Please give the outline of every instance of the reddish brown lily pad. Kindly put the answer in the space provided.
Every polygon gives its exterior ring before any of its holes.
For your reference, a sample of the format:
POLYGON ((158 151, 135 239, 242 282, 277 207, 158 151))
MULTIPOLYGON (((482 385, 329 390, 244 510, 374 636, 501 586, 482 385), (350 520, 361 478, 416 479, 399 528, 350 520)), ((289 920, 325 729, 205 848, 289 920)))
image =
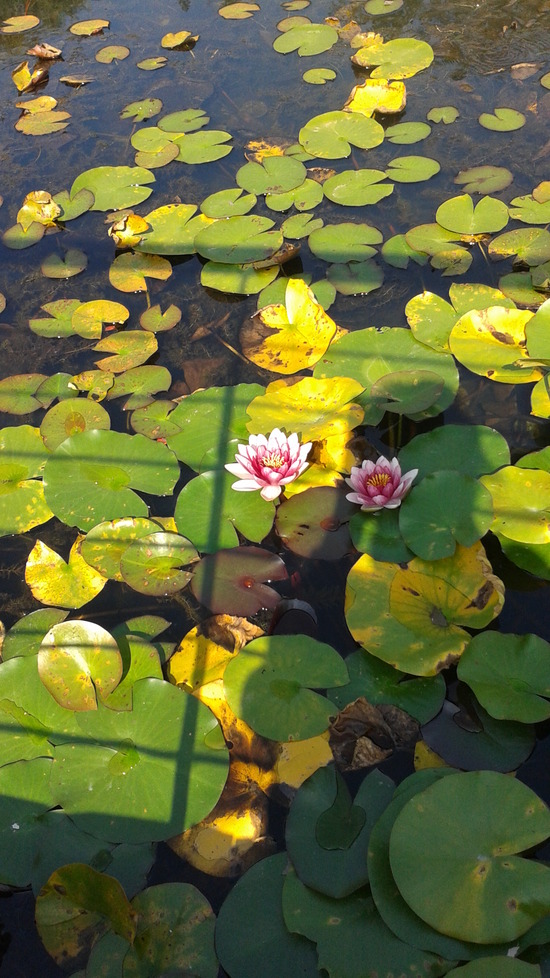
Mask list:
POLYGON ((279 506, 275 526, 278 534, 287 548, 301 556, 329 560, 338 560, 353 549, 349 532, 349 520, 357 510, 353 504, 347 501, 344 493, 333 487, 316 487, 294 495, 279 506))
POLYGON ((248 616, 253 615, 262 608, 275 608, 281 597, 264 582, 286 579, 288 575, 284 563, 280 557, 261 548, 255 547, 240 547, 225 550, 204 556, 196 569, 191 586, 195 597, 215 613, 248 616))

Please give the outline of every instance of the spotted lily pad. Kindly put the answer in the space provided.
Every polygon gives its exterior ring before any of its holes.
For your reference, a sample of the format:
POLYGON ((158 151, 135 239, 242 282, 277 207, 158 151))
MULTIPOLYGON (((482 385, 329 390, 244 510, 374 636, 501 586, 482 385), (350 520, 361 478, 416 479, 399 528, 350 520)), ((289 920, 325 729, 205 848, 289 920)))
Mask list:
POLYGON ((160 525, 152 520, 142 517, 132 518, 127 517, 99 523, 88 532, 81 545, 81 553, 88 564, 93 567, 106 578, 122 582, 123 578, 120 567, 121 558, 128 546, 136 540, 160 530, 160 525))
POLYGON ((274 608, 280 600, 278 593, 268 586, 264 581, 283 580, 287 579, 287 571, 281 558, 258 547, 240 547, 225 550, 203 557, 195 570, 192 582, 192 590, 196 598, 216 614, 253 615, 261 608, 274 608))
POLYGON ((275 504, 263 501, 258 493, 234 493, 231 488, 234 477, 219 470, 204 473, 187 483, 181 491, 176 502, 174 516, 179 532, 188 537, 201 553, 213 553, 220 549, 226 549, 238 546, 240 533, 249 540, 259 543, 267 536, 272 526, 275 513, 275 504))
POLYGON ((493 306, 484 310, 473 311, 460 317, 453 327, 449 337, 449 345, 455 357, 473 372, 500 383, 527 383, 540 379, 543 375, 541 368, 530 360, 526 347, 525 334, 526 325, 533 317, 533 313, 527 310, 511 309, 498 306, 493 306))
POLYGON ((40 433, 45 445, 50 451, 54 451, 65 439, 81 431, 92 429, 109 429, 111 421, 108 412, 99 404, 92 400, 80 398, 71 398, 58 402, 49 409, 42 422, 40 429, 40 433))
POLYGON ((550 542, 550 473, 543 470, 524 468, 517 466, 505 466, 493 474, 483 476, 481 480, 492 496, 494 509, 494 520, 491 528, 496 532, 519 543, 536 544, 545 544, 550 542))
POLYGON ((227 664, 223 679, 227 701, 234 713, 261 735, 277 741, 301 740, 318 735, 328 728, 330 716, 334 709, 329 700, 312 690, 347 683, 348 675, 344 662, 333 648, 308 636, 273 635, 256 639, 249 643, 227 664))
POLYGON ((131 542, 121 555, 120 568, 122 577, 133 589, 145 594, 164 596, 175 593, 183 589, 192 577, 192 573, 188 566, 199 557, 189 540, 179 534, 159 531, 144 536, 140 536, 131 542))
POLYGON ((503 606, 503 584, 494 575, 480 543, 468 548, 458 546, 453 555, 434 562, 424 561, 417 557, 405 566, 375 561, 365 553, 348 574, 346 619, 352 635, 372 654, 405 672, 415 675, 435 675, 443 667, 458 659, 468 644, 470 637, 463 626, 470 628, 482 628, 498 615, 503 606))
POLYGON ((78 537, 71 549, 67 562, 57 553, 41 541, 37 540, 28 557, 25 569, 25 579, 34 597, 43 604, 67 608, 79 608, 86 604, 99 594, 107 580, 93 568, 89 566, 80 554, 80 541, 78 537))
POLYGON ((163 281, 167 280, 172 275, 172 266, 168 260, 155 254, 124 253, 117 256, 111 265, 109 271, 109 279, 112 285, 117 289, 124 292, 134 292, 147 291, 147 277, 163 281))
POLYGON ((548 868, 539 863, 525 859, 518 854, 544 841, 550 833, 550 813, 544 803, 523 783, 494 772, 482 771, 447 776, 413 797, 404 807, 394 824, 390 840, 390 859, 392 872, 401 893, 414 912, 444 934, 463 940, 482 942, 513 941, 546 913, 549 907, 548 868), (448 859, 453 861, 454 873, 448 874, 448 859))

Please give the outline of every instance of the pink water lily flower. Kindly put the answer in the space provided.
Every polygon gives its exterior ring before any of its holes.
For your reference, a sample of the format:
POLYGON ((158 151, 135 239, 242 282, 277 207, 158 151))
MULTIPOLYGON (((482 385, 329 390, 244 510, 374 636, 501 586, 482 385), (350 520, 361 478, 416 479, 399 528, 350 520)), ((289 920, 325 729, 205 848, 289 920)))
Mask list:
POLYGON ((412 483, 419 470, 414 468, 402 476, 400 465, 396 457, 390 460, 381 455, 376 462, 364 460, 361 467, 352 467, 350 477, 345 480, 349 487, 355 491, 346 495, 347 500, 360 505, 362 510, 372 512, 383 508, 390 509, 397 508, 409 490, 412 483))
POLYGON ((277 498, 285 485, 295 480, 308 466, 306 459, 311 448, 312 442, 301 445, 296 432, 287 436, 280 430, 275 428, 268 437, 261 435, 251 435, 247 446, 239 444, 235 463, 226 464, 225 468, 240 480, 232 484, 232 488, 241 491, 261 490, 260 494, 263 499, 269 501, 277 498))

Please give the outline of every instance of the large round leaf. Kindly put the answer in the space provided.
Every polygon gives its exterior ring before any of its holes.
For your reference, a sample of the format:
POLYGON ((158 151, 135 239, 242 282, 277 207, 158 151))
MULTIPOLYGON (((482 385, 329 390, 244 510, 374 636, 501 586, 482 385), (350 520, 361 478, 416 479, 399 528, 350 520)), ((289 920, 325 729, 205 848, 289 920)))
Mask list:
POLYGON ((123 516, 148 516, 147 505, 132 489, 164 496, 171 492, 179 476, 179 468, 175 456, 165 446, 140 435, 132 436, 112 431, 93 430, 79 433, 65 440, 56 450, 47 462, 44 473, 46 499, 56 515, 65 523, 87 529, 102 521, 123 516))
POLYGON ((394 787, 392 780, 377 771, 371 772, 363 781, 353 801, 342 777, 333 765, 318 770, 301 786, 293 800, 287 820, 285 838, 290 859, 301 881, 319 892, 339 899, 348 895, 366 884, 368 880, 367 855, 370 833, 374 824, 390 801, 394 787))
POLYGON ((262 608, 275 608, 280 599, 278 593, 268 586, 264 581, 283 580, 287 578, 287 572, 281 557, 257 547, 240 547, 220 551, 214 554, 207 554, 196 567, 192 583, 192 591, 198 600, 216 614, 252 615, 262 608))
POLYGON ((303 740, 320 734, 328 728, 330 715, 334 713, 334 706, 325 698, 312 690, 345 684, 349 677, 343 660, 333 648, 308 636, 274 635, 257 639, 249 643, 228 664, 224 673, 224 687, 229 705, 236 715, 262 736, 278 741, 303 740))
POLYGON ((0 431, 0 536, 16 533, 22 533, 49 520, 53 514, 44 497, 43 484, 36 477, 41 475, 48 455, 38 429, 27 425, 5 428, 0 431))
POLYGON ((310 941, 289 932, 284 921, 281 900, 286 862, 286 854, 280 853, 262 860, 247 872, 230 892, 219 912, 216 928, 216 950, 223 969, 234 978, 256 978, 260 974, 265 978, 318 978, 317 955, 310 941))
POLYGON ((436 222, 447 230, 462 235, 476 235, 496 232, 501 230, 509 221, 508 209, 504 203, 496 198, 485 196, 475 207, 471 195, 463 194, 445 201, 436 211, 436 222))
POLYGON ((207 390, 199 390, 182 400, 170 415, 170 423, 178 426, 180 433, 168 436, 168 445, 178 458, 196 472, 222 468, 226 462, 233 462, 240 442, 248 443, 247 417, 246 409, 252 399, 264 393, 264 388, 258 384, 240 384, 235 386, 221 387, 211 387, 207 390))
POLYGON ((227 776, 228 760, 227 750, 210 750, 205 743, 206 734, 217 724, 210 711, 189 694, 161 680, 152 678, 138 681, 133 688, 133 707, 131 711, 115 712, 100 704, 98 710, 78 714, 79 741, 64 743, 56 752, 52 777, 52 790, 54 798, 81 828, 102 839, 136 843, 164 839, 180 833, 206 816, 217 802, 227 776))
POLYGON ((526 723, 534 723, 548 719, 550 715, 550 684, 548 672, 548 664, 550 657, 550 645, 536 634, 512 635, 488 631, 474 637, 459 664, 458 676, 471 687, 482 705, 496 718, 520 721, 526 723))
POLYGON ((550 812, 544 803, 527 787, 517 780, 492 772, 483 771, 448 776, 409 800, 396 820, 390 838, 390 860, 393 876, 407 903, 421 918, 441 932, 460 939, 482 943, 513 941, 550 910, 550 870, 541 864, 521 858, 518 854, 544 841, 550 834, 550 812))
POLYGON ((330 24, 300 23, 293 26, 274 40, 273 47, 275 51, 285 54, 297 50, 300 56, 310 56, 330 50, 338 41, 338 33, 330 24))
POLYGON ((299 141, 304 150, 311 155, 325 159, 339 159, 350 155, 352 145, 365 149, 373 148, 383 142, 384 131, 380 123, 357 112, 331 111, 315 117, 309 120, 299 133, 299 141))
POLYGON ((361 206, 378 203, 382 199, 390 195, 393 190, 393 184, 380 184, 387 177, 384 171, 373 169, 360 169, 358 170, 346 170, 330 177, 323 185, 324 195, 334 203, 347 206, 361 206))
POLYGON ((307 172, 303 163, 291 157, 285 156, 267 156, 262 164, 255 162, 248 162, 238 170, 235 178, 238 186, 252 194, 278 194, 290 191, 300 186, 306 178, 307 172))
POLYGON ((258 543, 267 536, 272 526, 275 513, 275 503, 263 501, 258 492, 236 493, 231 488, 234 478, 225 472, 218 470, 203 473, 190 481, 181 491, 176 502, 174 516, 179 532, 188 537, 200 552, 209 553, 238 546, 239 540, 238 531, 248 539, 258 543))
POLYGON ((50 451, 54 451, 66 438, 81 431, 93 429, 109 429, 111 424, 108 412, 99 404, 90 399, 78 398, 72 398, 67 400, 60 401, 49 409, 42 422, 40 432, 45 445, 50 451))
POLYGON ((407 445, 402 448, 399 457, 403 472, 413 467, 419 468, 418 480, 441 470, 443 466, 469 476, 476 477, 495 470, 510 463, 510 451, 505 438, 494 429, 483 425, 447 425, 416 436, 407 445))
POLYGON ((405 566, 375 561, 365 553, 348 574, 346 619, 353 637, 372 654, 405 672, 416 675, 433 675, 459 658, 471 638, 463 626, 483 629, 500 611, 503 604, 503 584, 493 573, 480 543, 468 548, 458 546, 454 555, 434 562, 424 561, 417 557, 405 566))
POLYGON ((106 583, 106 579, 86 562, 80 552, 81 537, 77 537, 70 551, 67 562, 55 551, 38 539, 28 556, 25 571, 25 580, 32 592, 33 596, 43 604, 68 608, 79 608, 86 604, 99 594, 106 583))
POLYGON ((496 532, 519 543, 536 544, 545 544, 550 542, 550 473, 543 470, 522 468, 518 466, 507 466, 492 474, 483 476, 480 481, 489 491, 493 499, 494 513, 494 520, 491 528, 496 532))
POLYGON ((485 711, 472 695, 461 694, 460 707, 446 699, 439 714, 422 728, 422 736, 426 745, 447 764, 470 771, 483 769, 504 772, 514 771, 529 757, 535 744, 535 734, 532 726, 511 721, 496 720, 485 711))
POLYGON ((399 38, 384 43, 381 36, 377 35, 370 43, 363 47, 353 56, 352 61, 362 67, 370 67, 375 66, 371 73, 371 77, 398 79, 407 78, 428 67, 434 59, 434 51, 427 42, 413 38, 399 38))
POLYGON ((500 383, 528 383, 541 378, 544 374, 537 365, 530 363, 525 343, 525 328, 534 315, 528 310, 511 309, 498 306, 493 306, 484 310, 468 312, 459 318, 449 335, 449 344, 452 352, 456 358, 473 372, 500 383))
POLYGON ((183 589, 192 577, 192 573, 187 566, 198 558, 197 552, 190 541, 176 533, 159 531, 134 539, 121 555, 120 570, 123 578, 133 589, 142 593, 159 597, 173 594, 183 589))
POLYGON ((94 199, 91 209, 101 211, 115 210, 127 207, 132 207, 147 199, 153 191, 147 184, 154 182, 155 178, 152 172, 140 167, 118 166, 100 166, 83 172, 74 180, 70 193, 72 198, 84 187, 93 193, 94 199))

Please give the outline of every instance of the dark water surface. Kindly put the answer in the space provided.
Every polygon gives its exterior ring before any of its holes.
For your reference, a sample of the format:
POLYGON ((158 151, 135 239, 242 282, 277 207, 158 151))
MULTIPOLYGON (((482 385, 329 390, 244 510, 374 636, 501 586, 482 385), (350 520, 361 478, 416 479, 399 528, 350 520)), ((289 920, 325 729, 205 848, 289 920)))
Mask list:
MULTIPOLYGON (((250 139, 297 140, 298 130, 314 115, 341 107, 365 73, 351 65, 346 43, 313 58, 277 54, 272 47, 278 21, 288 14, 276 0, 259 0, 261 8, 249 21, 226 21, 218 16, 219 0, 87 0, 35 0, 27 11, 40 17, 41 25, 25 34, 0 37, 0 230, 11 226, 26 194, 36 189, 63 190, 84 170, 99 165, 133 165, 132 122, 118 117, 126 103, 151 96, 163 100, 162 114, 197 107, 210 115, 209 128, 224 129, 233 135, 233 152, 218 162, 196 166, 174 163, 155 171, 154 194, 136 210, 140 213, 173 201, 198 204, 209 194, 235 185, 235 174, 244 161, 243 147, 250 139), (62 49, 64 61, 51 63, 49 83, 36 94, 53 95, 72 118, 66 131, 34 139, 15 130, 18 97, 10 73, 33 44, 45 41, 62 49), (186 29, 201 36, 193 52, 162 51, 159 40, 166 32, 186 29), (111 20, 109 32, 80 39, 67 32, 72 22, 99 17, 111 20), (115 42, 131 49, 126 61, 103 66, 93 59, 98 49, 115 42), (323 87, 304 84, 302 72, 316 66, 333 68, 337 78, 323 87), (168 60, 166 68, 148 73, 135 67, 139 60, 164 54, 168 60), (89 85, 71 89, 58 80, 64 74, 92 77, 89 85)), ((394 14, 372 19, 362 4, 315 0, 303 13, 317 23, 330 14, 393 37, 416 37, 430 42, 437 56, 429 69, 406 81, 408 105, 400 121, 422 121, 433 106, 455 105, 461 115, 453 126, 434 125, 428 141, 412 147, 380 146, 367 154, 357 151, 342 166, 385 167, 392 155, 426 154, 440 161, 442 171, 427 183, 398 186, 393 196, 372 207, 347 211, 324 201, 325 220, 369 220, 387 237, 433 219, 438 204, 461 191, 452 181, 459 170, 488 163, 511 168, 515 183, 500 195, 506 202, 550 178, 550 92, 540 87, 540 75, 550 70, 550 0, 468 2, 409 0, 394 14), (479 127, 478 115, 497 106, 515 107, 527 115, 521 132, 493 133, 479 127), (538 66, 530 77, 518 77, 511 67, 527 61, 538 66)), ((101 215, 94 211, 70 223, 64 235, 48 236, 31 249, 19 252, 0 246, 0 288, 8 304, 0 319, 0 378, 30 371, 75 373, 94 365, 89 343, 81 338, 52 340, 31 334, 27 324, 44 303, 72 295, 85 301, 102 297, 125 303, 132 314, 143 311, 143 296, 122 295, 110 286, 107 274, 115 253, 101 215), (87 271, 67 283, 42 277, 39 264, 63 239, 63 245, 82 249, 88 257, 87 271)), ((172 373, 175 394, 206 386, 258 380, 259 372, 222 344, 239 348, 238 334, 244 319, 255 311, 256 297, 223 296, 200 286, 200 261, 195 257, 176 259, 170 281, 150 284, 151 302, 175 303, 183 309, 183 322, 162 337, 162 362, 172 373), (190 340, 197 326, 219 324, 205 339, 190 340)), ((529 416, 528 388, 487 383, 463 370, 460 395, 444 417, 447 422, 492 425, 509 440, 513 460, 548 443, 548 424, 529 416)), ((384 286, 367 297, 338 297, 329 314, 346 329, 405 324, 404 305, 425 288, 446 297, 450 281, 428 266, 401 271, 384 265, 384 286)), ((0 970, 8 978, 58 978, 62 973, 42 949, 33 925, 33 902, 27 894, 0 894, 0 916, 9 942, 0 970)), ((533 632, 550 640, 550 587, 510 564, 494 547, 493 568, 506 582, 506 603, 498 622, 503 632, 533 632)), ((318 609, 321 636, 344 652, 353 647, 341 611, 346 574, 317 563, 313 571, 304 568, 301 595, 318 609)), ((1 540, 0 616, 7 627, 35 606, 22 577, 30 538, 1 540)), ((525 766, 525 780, 549 801, 547 741, 525 766)), ((468 273, 457 280, 497 285, 503 266, 489 264, 479 249, 468 273)), ((163 846, 151 880, 195 878, 163 846)), ((108 626, 119 618, 120 591, 108 588, 94 604, 95 617, 108 626)), ((174 621, 175 641, 192 625, 194 610, 181 603, 156 609, 174 621)), ((303 246, 300 258, 287 272, 304 270, 322 278, 326 267, 303 246)), ((202 878, 199 884, 217 909, 227 890, 226 883, 202 878)), ((57 550, 67 538, 66 528, 48 526, 38 535, 57 550)), ((126 588, 124 616, 144 611, 144 599, 126 588)), ((24 12, 14 3, 0 0, 1 19, 24 12)), ((39 421, 1 414, 0 427, 39 421)), ((259 205, 257 211, 279 218, 259 205)))

